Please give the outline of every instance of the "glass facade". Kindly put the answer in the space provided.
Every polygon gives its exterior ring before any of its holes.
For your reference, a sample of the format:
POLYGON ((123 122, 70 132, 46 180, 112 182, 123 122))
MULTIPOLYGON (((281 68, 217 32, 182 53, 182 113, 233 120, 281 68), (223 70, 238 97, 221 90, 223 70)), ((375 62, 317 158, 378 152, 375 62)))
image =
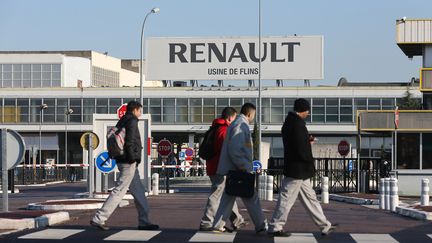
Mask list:
MULTIPOLYGON (((44 123, 79 123, 92 124, 92 113, 103 114, 115 114, 120 105, 134 99, 132 98, 28 98, 0 98, 0 123, 39 123, 41 116, 44 123), (48 109, 40 111, 40 104, 48 104, 48 109), (64 115, 69 108, 73 108, 73 113, 69 116, 64 115)), ((152 116, 152 122, 156 124, 164 123, 169 124, 210 124, 214 118, 219 116, 225 106, 232 106, 239 112, 242 104, 249 102, 257 104, 256 97, 237 98, 168 98, 145 98, 143 107, 144 113, 150 112, 152 116)), ((369 108, 375 110, 385 110, 392 109, 395 103, 395 99, 381 98, 308 98, 312 105, 311 115, 307 121, 314 124, 329 124, 340 123, 351 124, 355 123, 355 111, 369 108)), ((262 120, 264 124, 282 124, 288 112, 292 110, 295 98, 273 98, 263 97, 262 120)))
POLYGON ((0 64, 0 87, 5 88, 28 88, 57 87, 61 87, 61 64, 0 64))

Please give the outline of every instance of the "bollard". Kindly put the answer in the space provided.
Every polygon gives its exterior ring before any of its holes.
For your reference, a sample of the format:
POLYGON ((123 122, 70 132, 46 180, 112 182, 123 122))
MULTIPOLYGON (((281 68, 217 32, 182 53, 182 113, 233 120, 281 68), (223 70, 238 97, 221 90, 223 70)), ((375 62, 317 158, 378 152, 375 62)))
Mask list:
POLYGON ((429 179, 425 178, 423 180, 422 178, 421 193, 421 206, 429 206, 429 179))
POLYGON ((385 209, 385 179, 383 178, 381 178, 379 184, 379 209, 385 210, 383 209, 385 209))
POLYGON ((158 173, 154 173, 152 176, 152 192, 154 196, 159 195, 159 175, 158 173))
POLYGON ((398 180, 395 178, 390 178, 390 209, 392 212, 396 212, 396 208, 399 204, 398 189, 398 180))
POLYGON ((384 192, 385 194, 384 193, 385 201, 385 210, 390 210, 390 178, 385 178, 384 185, 384 192))
POLYGON ((322 177, 321 180, 321 199, 323 204, 328 204, 329 202, 329 195, 328 188, 329 190, 328 184, 329 178, 327 177, 322 177))
POLYGON ((267 177, 266 184, 266 197, 265 197, 267 201, 273 201, 273 191, 274 177, 270 175, 267 175, 269 176, 265 176, 267 177))
POLYGON ((265 200, 265 195, 266 197, 265 193, 266 183, 266 175, 259 175, 258 178, 258 192, 259 196, 258 194, 260 200, 265 200))

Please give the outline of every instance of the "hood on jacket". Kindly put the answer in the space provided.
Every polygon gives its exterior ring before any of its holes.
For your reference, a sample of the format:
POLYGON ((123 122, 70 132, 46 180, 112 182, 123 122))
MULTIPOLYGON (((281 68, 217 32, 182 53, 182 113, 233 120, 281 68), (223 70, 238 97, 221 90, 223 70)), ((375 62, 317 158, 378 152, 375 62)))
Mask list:
POLYGON ((290 111, 288 114, 287 119, 286 117, 286 121, 295 121, 295 120, 304 122, 305 124, 305 121, 297 115, 297 113, 290 111))
POLYGON ((213 121, 212 126, 219 125, 219 126, 224 125, 229 126, 230 124, 225 119, 221 118, 217 118, 213 121))

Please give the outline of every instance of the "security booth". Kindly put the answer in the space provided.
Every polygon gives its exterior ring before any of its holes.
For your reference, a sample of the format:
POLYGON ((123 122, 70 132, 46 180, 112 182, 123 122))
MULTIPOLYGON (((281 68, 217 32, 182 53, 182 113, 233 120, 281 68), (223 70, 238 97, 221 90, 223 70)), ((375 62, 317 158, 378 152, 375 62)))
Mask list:
MULTIPOLYGON (((142 155, 142 160, 138 167, 140 177, 147 191, 150 191, 151 187, 151 148, 151 114, 144 114, 139 118, 139 122, 138 124, 143 146, 142 155)), ((107 140, 106 136, 109 129, 115 126, 119 119, 117 114, 93 114, 93 131, 99 138, 100 144, 93 152, 93 159, 96 160, 98 155, 107 150, 107 140)), ((95 169, 95 192, 99 193, 103 192, 103 188, 109 188, 114 186, 118 176, 118 171, 116 167, 113 173, 106 174, 107 178, 104 177, 104 173, 99 170, 95 169)), ((84 150, 84 158, 88 157, 87 151, 84 150)))
POLYGON ((360 140, 362 135, 369 133, 390 133, 393 139, 391 158, 391 173, 398 178, 399 195, 420 195, 421 187, 421 179, 426 178, 432 181, 432 110, 385 110, 381 111, 371 110, 358 111, 358 128, 360 140))

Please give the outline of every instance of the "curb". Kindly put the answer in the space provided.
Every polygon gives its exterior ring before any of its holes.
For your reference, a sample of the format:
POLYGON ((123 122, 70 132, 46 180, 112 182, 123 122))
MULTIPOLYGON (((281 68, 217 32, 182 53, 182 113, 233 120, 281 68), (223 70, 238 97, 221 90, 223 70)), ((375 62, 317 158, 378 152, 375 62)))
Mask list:
POLYGON ((359 205, 379 205, 379 201, 375 199, 368 199, 351 197, 347 196, 343 196, 335 194, 330 194, 329 197, 330 201, 331 200, 348 203, 359 205))
MULTIPOLYGON (((12 219, 0 218, 0 229, 9 230, 17 230, 30 229, 44 227, 56 224, 70 220, 69 212, 57 212, 43 215, 39 217, 33 218, 16 219, 12 219)), ((11 233, 15 231, 11 231, 11 233)))
MULTIPOLYGON (((20 192, 18 188, 15 188, 14 190, 14 194, 16 194, 20 192)), ((8 190, 8 194, 12 194, 11 190, 8 190)), ((1 191, 0 189, 0 193, 3 193, 2 189, 1 191)))
MULTIPOLYGON (((89 203, 62 205, 63 204, 44 205, 40 203, 32 203, 28 204, 27 209, 30 210, 52 210, 56 211, 63 210, 92 210, 101 208, 105 200, 97 199, 87 199, 85 200, 96 201, 100 203, 93 203, 89 204, 89 203)), ((56 201, 60 202, 67 201, 79 201, 83 199, 68 199, 66 200, 49 200, 45 202, 56 202, 56 201)), ((125 200, 122 200, 119 205, 119 207, 124 207, 129 205, 129 201, 125 200)))
POLYGON ((397 206, 396 209, 396 213, 404 216, 409 217, 416 219, 423 220, 432 220, 432 213, 426 212, 411 208, 401 206, 397 206))
MULTIPOLYGON (((76 199, 87 199, 89 197, 89 193, 87 192, 83 193, 79 193, 74 195, 73 198, 76 199)), ((94 199, 107 199, 110 194, 94 194, 94 199)), ((134 199, 132 195, 130 194, 126 194, 123 198, 123 200, 132 200, 134 199)))

